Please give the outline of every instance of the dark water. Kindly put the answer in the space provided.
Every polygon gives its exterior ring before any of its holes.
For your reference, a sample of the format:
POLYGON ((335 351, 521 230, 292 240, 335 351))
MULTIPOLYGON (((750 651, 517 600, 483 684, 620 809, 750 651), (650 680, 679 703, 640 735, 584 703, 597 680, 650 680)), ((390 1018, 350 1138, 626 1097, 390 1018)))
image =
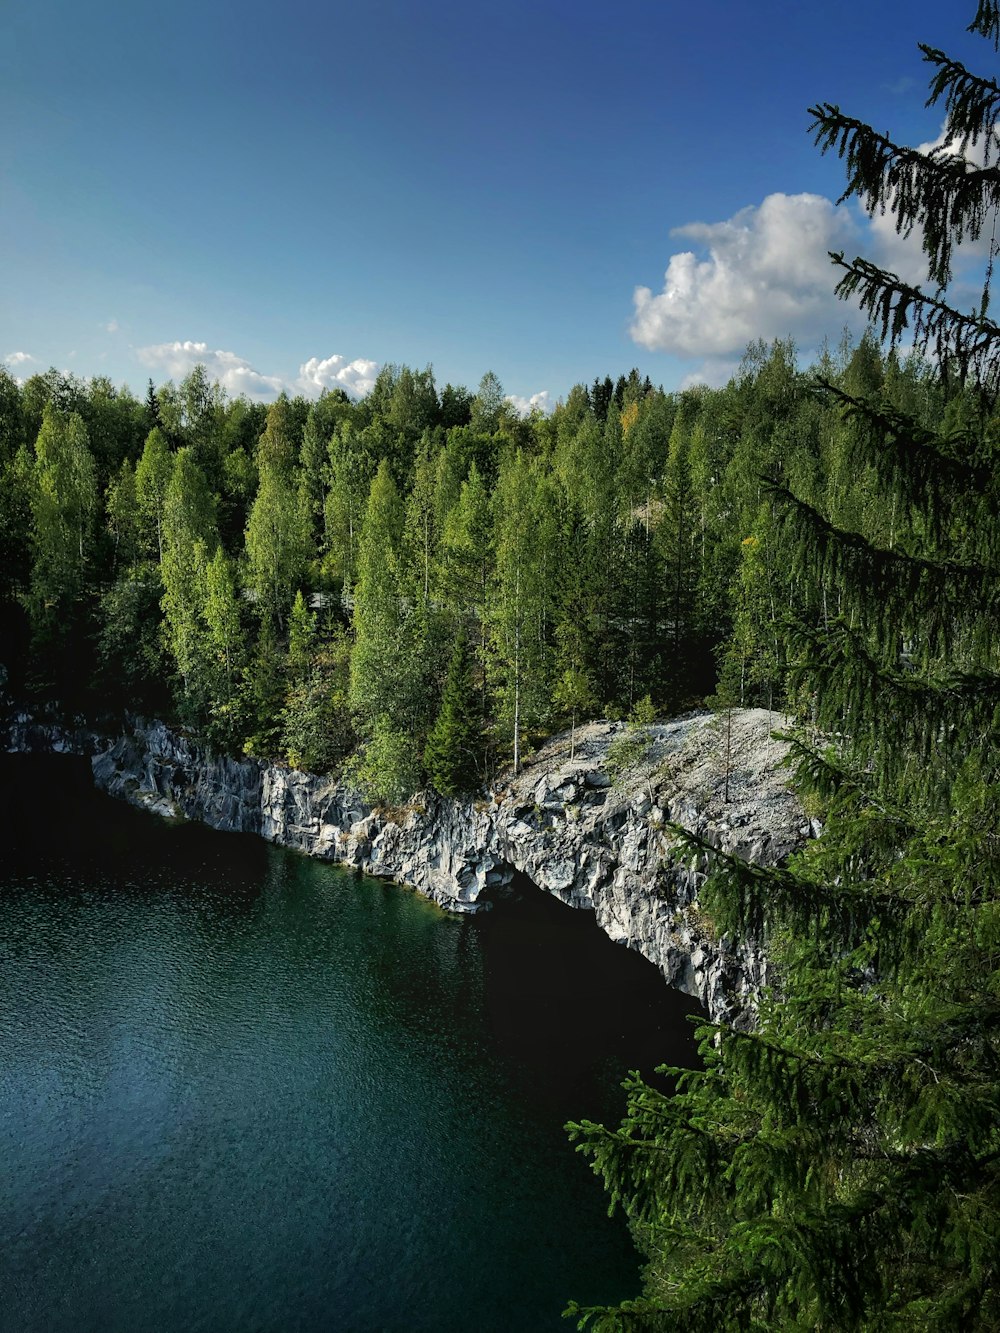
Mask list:
POLYGON ((691 1004, 665 988, 651 967, 605 939, 585 916, 543 899, 491 918, 453 920, 408 891, 338 871, 251 839, 168 825, 99 796, 79 760, 0 759, 5 848, 0 863, 0 1329, 44 1333, 153 1330, 569 1330, 560 1313, 567 1299, 611 1301, 636 1292, 638 1263, 622 1223, 607 1219, 604 1190, 561 1130, 567 1118, 619 1119, 625 1070, 688 1058, 691 1004))

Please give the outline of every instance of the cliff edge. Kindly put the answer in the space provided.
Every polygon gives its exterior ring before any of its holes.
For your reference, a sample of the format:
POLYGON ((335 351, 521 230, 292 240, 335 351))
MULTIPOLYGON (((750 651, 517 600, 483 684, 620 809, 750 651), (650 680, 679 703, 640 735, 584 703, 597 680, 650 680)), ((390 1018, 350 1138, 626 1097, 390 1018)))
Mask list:
POLYGON ((657 966, 668 983, 700 999, 712 1018, 743 1024, 752 1020, 753 1000, 767 980, 766 954, 760 944, 735 948, 715 933, 697 905, 705 868, 678 846, 667 825, 678 824, 724 851, 761 864, 778 864, 810 835, 810 826, 780 767, 786 748, 770 734, 785 719, 764 710, 734 710, 730 719, 704 712, 643 729, 645 753, 617 776, 608 754, 625 729, 622 723, 594 722, 576 730, 573 758, 568 732, 546 743, 518 775, 507 774, 488 797, 472 801, 423 796, 397 811, 374 809, 355 792, 323 777, 257 761, 216 757, 162 723, 134 721, 128 732, 92 757, 95 782, 111 794, 164 815, 200 820, 218 829, 258 834, 272 842, 411 886, 452 912, 487 911, 514 891, 518 874, 573 907, 594 912, 598 925, 613 939, 635 949, 657 966))

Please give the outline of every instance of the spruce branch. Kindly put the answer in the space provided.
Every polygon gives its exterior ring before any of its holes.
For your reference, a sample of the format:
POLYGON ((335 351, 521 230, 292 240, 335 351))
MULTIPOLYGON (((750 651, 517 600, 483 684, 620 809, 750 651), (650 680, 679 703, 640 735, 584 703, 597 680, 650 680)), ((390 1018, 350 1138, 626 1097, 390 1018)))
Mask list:
POLYGON ((1000 327, 986 317, 983 310, 965 313, 950 305, 939 296, 933 295, 860 257, 846 262, 843 252, 830 252, 831 261, 845 272, 835 288, 841 299, 854 298, 891 345, 898 346, 907 330, 912 330, 915 347, 922 353, 932 353, 945 377, 954 368, 962 384, 972 378, 988 399, 995 398, 1000 382, 1000 327))
POLYGON ((844 114, 836 104, 821 103, 809 110, 814 119, 810 129, 821 152, 834 151, 846 163, 847 183, 838 204, 856 196, 868 213, 891 214, 900 235, 908 236, 918 227, 931 281, 941 289, 951 280, 953 250, 963 239, 978 240, 985 222, 1000 205, 1000 170, 989 164, 978 167, 947 145, 925 152, 898 145, 857 118, 844 114))
POLYGON ((997 121, 1000 116, 1000 86, 992 79, 974 75, 959 61, 949 57, 942 51, 921 43, 924 60, 937 69, 929 84, 930 91, 926 104, 929 108, 944 99, 947 121, 947 131, 964 155, 970 147, 976 147, 980 141, 984 141, 984 161, 988 165, 996 147, 995 138, 997 121))

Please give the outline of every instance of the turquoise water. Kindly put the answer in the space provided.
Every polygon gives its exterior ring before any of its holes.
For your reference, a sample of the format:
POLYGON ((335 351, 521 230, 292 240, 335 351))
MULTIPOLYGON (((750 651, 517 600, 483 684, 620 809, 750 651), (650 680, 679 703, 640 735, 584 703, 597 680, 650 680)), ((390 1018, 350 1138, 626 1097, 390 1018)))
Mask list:
POLYGON ((165 824, 93 793, 85 766, 73 760, 12 757, 0 761, 7 841, 0 874, 0 1328, 44 1333, 132 1330, 569 1330, 560 1313, 567 1299, 611 1301, 637 1291, 638 1262, 622 1223, 607 1218, 604 1191, 562 1132, 569 1117, 619 1118, 624 1071, 690 1054, 690 1002, 667 990, 650 967, 605 939, 584 915, 538 899, 487 919, 451 919, 406 889, 356 877, 250 839, 165 824))

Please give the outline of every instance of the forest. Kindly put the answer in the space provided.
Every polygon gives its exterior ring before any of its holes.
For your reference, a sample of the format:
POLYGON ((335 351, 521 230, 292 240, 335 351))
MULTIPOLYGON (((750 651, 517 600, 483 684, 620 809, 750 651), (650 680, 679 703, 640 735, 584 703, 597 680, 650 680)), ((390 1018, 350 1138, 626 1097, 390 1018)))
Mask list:
MULTIPOLYGON (((1000 83, 927 46, 931 104, 946 113, 942 147, 927 155, 905 148, 826 102, 811 109, 817 146, 842 158, 850 197, 923 241, 928 285, 920 289, 864 260, 833 256, 841 294, 858 300, 874 327, 855 344, 845 337, 804 369, 790 341, 751 345, 729 385, 665 393, 635 373, 576 386, 550 416, 518 417, 490 372, 475 390, 436 385, 431 371, 387 366, 367 399, 229 401, 200 371, 137 398, 101 379, 0 376, 0 486, 4 653, 17 692, 95 712, 128 709, 165 714, 216 747, 346 776, 376 801, 398 805, 420 788, 473 793, 553 731, 601 714, 643 721, 696 706, 762 705, 789 716, 795 783, 824 832, 786 865, 768 870, 726 857, 688 835, 685 852, 711 872, 699 902, 706 932, 767 947, 772 979, 751 1032, 704 1024, 700 1070, 674 1072, 675 1092, 633 1076, 622 1125, 574 1124, 569 1130, 627 1216, 645 1261, 642 1295, 615 1307, 569 1307, 582 1328, 670 1330, 994 1330, 1000 1327, 1000 422, 1000 327, 989 316, 1000 192, 1000 83), (989 240, 983 288, 971 310, 949 297, 957 244, 989 240)), ((1000 48, 1000 5, 981 0, 970 30, 1000 48)))
POLYGON ((817 628, 842 614, 838 581, 812 578, 776 502, 783 488, 831 522, 891 549, 905 538, 903 513, 856 461, 858 425, 850 404, 869 397, 931 430, 957 431, 978 409, 962 389, 944 390, 921 358, 884 354, 870 333, 854 347, 846 337, 814 367, 799 370, 791 342, 751 346, 730 385, 665 394, 636 373, 575 387, 550 416, 518 417, 490 372, 475 390, 435 385, 432 371, 386 366, 368 399, 327 392, 316 402, 281 397, 269 406, 228 397, 198 368, 179 384, 149 385, 145 402, 101 379, 79 380, 51 371, 20 384, 0 371, 5 656, 22 692, 92 711, 128 709, 170 717, 213 745, 319 771, 349 770, 372 799, 399 802, 426 783, 445 794, 475 790, 547 734, 592 716, 674 713, 706 702, 808 708, 788 681, 795 654, 778 628, 785 616, 817 628))

